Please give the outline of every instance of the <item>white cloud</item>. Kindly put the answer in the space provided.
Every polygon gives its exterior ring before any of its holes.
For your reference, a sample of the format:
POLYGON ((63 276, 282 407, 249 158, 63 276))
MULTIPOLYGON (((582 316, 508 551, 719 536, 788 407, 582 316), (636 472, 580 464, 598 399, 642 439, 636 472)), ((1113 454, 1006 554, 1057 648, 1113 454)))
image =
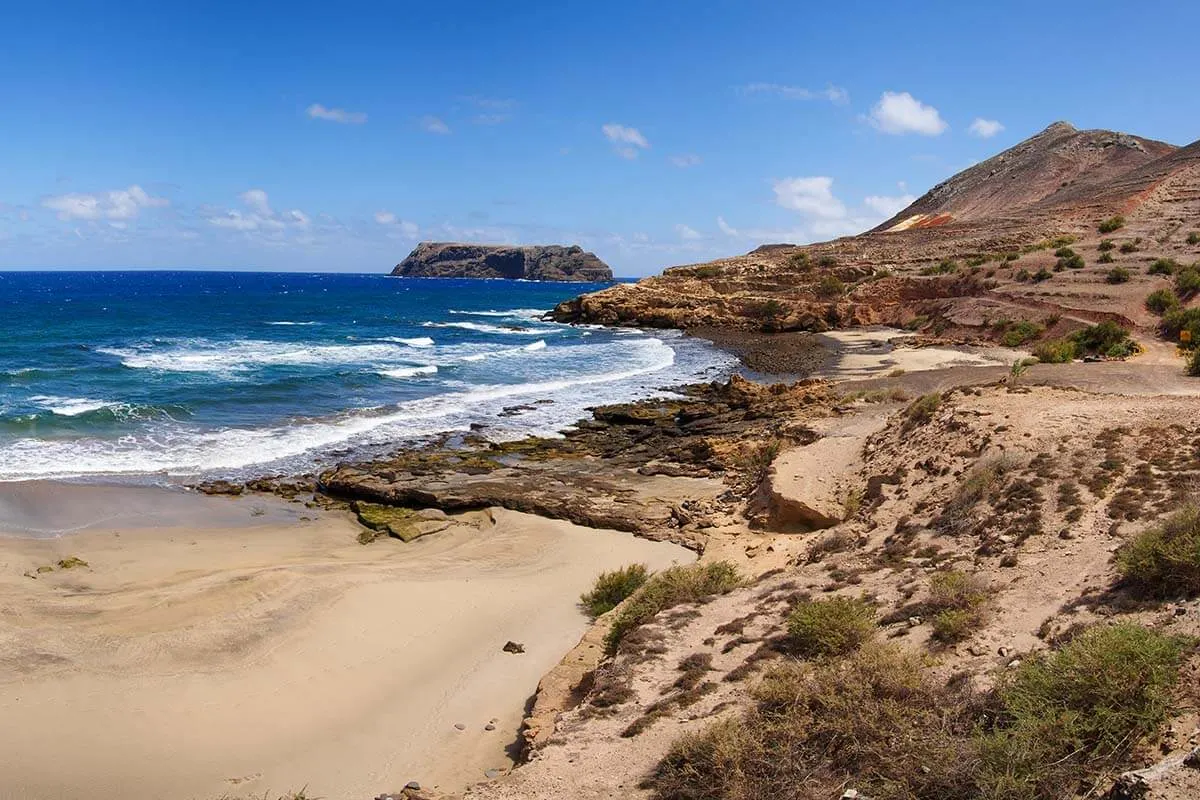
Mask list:
POLYGON ((702 161, 700 156, 693 154, 683 154, 679 155, 674 155, 669 157, 670 163, 679 168, 688 168, 699 165, 702 161))
POLYGON ((821 218, 834 219, 846 216, 846 208, 832 193, 832 178, 818 176, 786 178, 774 182, 773 187, 777 204, 783 207, 821 218))
POLYGON ((808 100, 823 99, 838 105, 846 105, 849 101, 848 91, 843 88, 832 85, 828 85, 824 90, 814 91, 806 88, 765 82, 756 82, 740 87, 743 94, 770 94, 787 99, 800 100, 808 100))
POLYGON ((890 218, 914 202, 917 198, 909 193, 899 196, 888 196, 872 195, 864 198, 864 204, 884 218, 890 218))
POLYGON ((969 132, 974 135, 981 138, 991 138, 1004 130, 1004 125, 998 121, 981 118, 975 118, 969 127, 969 132))
POLYGON ((306 113, 309 118, 326 120, 342 124, 352 124, 357 125, 367 123, 367 113, 349 111, 339 108, 328 108, 319 103, 315 103, 306 108, 306 113))
POLYGON ((732 237, 737 237, 739 234, 738 230, 729 225, 722 216, 718 216, 716 221, 719 229, 726 235, 732 237))
POLYGON ((450 134, 451 130, 447 124, 441 119, 435 116, 427 115, 421 118, 420 123, 421 128, 427 132, 442 135, 450 134))
POLYGON ((143 208, 164 207, 169 205, 169 200, 151 196, 138 185, 132 185, 126 189, 112 190, 97 194, 72 193, 47 197, 42 202, 43 206, 56 212, 59 219, 64 220, 80 219, 89 220, 126 220, 136 218, 143 208))
POLYGON ((311 218, 305 213, 297 209, 288 210, 278 214, 271 208, 267 192, 261 189, 254 188, 241 193, 238 198, 248 210, 230 209, 207 216, 208 222, 216 227, 245 232, 260 231, 282 235, 288 228, 307 229, 311 223, 311 218))
POLYGON ((419 226, 412 222, 399 219, 392 211, 381 210, 374 213, 374 221, 383 226, 392 229, 394 233, 388 235, 393 238, 417 239, 420 232, 419 226))
POLYGON ((684 224, 675 224, 675 230, 680 239, 692 241, 703 238, 702 234, 684 224))
POLYGON ((602 125, 602 131, 604 135, 613 145, 616 153, 626 159, 636 159, 640 150, 649 148, 650 144, 640 131, 634 128, 614 123, 602 125))
POLYGON ((949 127, 934 107, 922 103, 907 92, 889 92, 883 93, 879 101, 872 110, 870 120, 874 126, 885 133, 894 134, 916 133, 921 135, 932 136, 939 135, 949 127))

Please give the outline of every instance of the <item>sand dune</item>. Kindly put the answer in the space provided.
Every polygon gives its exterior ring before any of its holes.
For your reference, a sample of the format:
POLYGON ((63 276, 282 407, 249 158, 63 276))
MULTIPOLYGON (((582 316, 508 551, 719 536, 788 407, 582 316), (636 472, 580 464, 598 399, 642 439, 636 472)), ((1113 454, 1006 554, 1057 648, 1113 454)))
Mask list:
POLYGON ((464 526, 406 545, 390 540, 359 546, 354 523, 340 516, 209 529, 183 526, 86 532, 56 539, 0 540, 0 770, 0 798, 201 799, 300 788, 325 798, 360 798, 399 788, 410 780, 451 788, 484 778, 484 770, 509 766, 504 749, 514 742, 524 706, 541 676, 578 640, 587 623, 572 601, 599 571, 638 560, 659 567, 692 559, 683 548, 505 511, 472 515, 479 528, 464 526), (82 557, 90 566, 35 572, 68 556, 82 557), (526 645, 523 656, 501 652, 509 638, 526 645))

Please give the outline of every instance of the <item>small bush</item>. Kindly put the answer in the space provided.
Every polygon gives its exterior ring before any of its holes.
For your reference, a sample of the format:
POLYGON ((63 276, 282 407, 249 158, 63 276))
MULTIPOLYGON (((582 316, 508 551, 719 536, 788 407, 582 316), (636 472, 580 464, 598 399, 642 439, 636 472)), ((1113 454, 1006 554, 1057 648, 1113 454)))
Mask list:
POLYGON ((865 600, 840 597, 803 601, 794 607, 787 617, 787 625, 790 649, 799 655, 806 657, 841 656, 856 650, 873 636, 875 629, 873 606, 865 600))
POLYGON ((791 267, 802 272, 809 272, 812 268, 811 258, 808 253, 803 251, 794 254, 789 257, 788 262, 791 267))
POLYGON ((1101 254, 1097 260, 1098 263, 1103 264, 1108 264, 1115 263, 1115 260, 1111 253, 1106 252, 1101 254))
POLYGON ((1161 316, 1171 310, 1179 307, 1180 303, 1179 298, 1175 295, 1174 291, 1168 288, 1164 288, 1155 291, 1148 295, 1145 301, 1145 307, 1152 313, 1161 316))
POLYGON ((699 602, 715 595, 727 593, 741 585, 742 581, 735 566, 726 561, 672 567, 653 575, 631 596, 618 613, 605 640, 608 653, 615 653, 621 641, 626 635, 664 610, 681 604, 699 602))
POLYGON ((1014 279, 1018 282, 1028 282, 1032 276, 1028 269, 1022 268, 1014 274, 1014 279))
POLYGON ((1121 244, 1118 251, 1123 254, 1129 254, 1137 252, 1139 248, 1137 243, 1133 241, 1126 241, 1121 244))
POLYGON ((1061 247, 1054 251, 1055 256, 1059 258, 1071 258, 1076 256, 1076 252, 1070 247, 1061 247))
POLYGON ((1076 344, 1071 338, 1066 338, 1041 342, 1034 347, 1033 354, 1042 363, 1067 363, 1074 360, 1077 356, 1077 349, 1076 344))
POLYGON ((1006 323, 1003 327, 1003 332, 1000 340, 1002 345, 1009 347, 1017 347, 1040 336, 1046 330, 1042 325, 1028 320, 1006 323))
POLYGON ((1122 267, 1116 267, 1108 271, 1105 279, 1108 284, 1119 284, 1129 282, 1131 275, 1129 270, 1122 267))
POLYGON ((1100 323, 1078 331, 1072 334, 1072 338, 1081 352, 1094 353, 1111 357, 1121 357, 1132 354, 1136 348, 1128 337, 1129 331, 1109 319, 1100 323))
POLYGON ((952 259, 945 259, 937 264, 922 268, 919 273, 926 276, 958 273, 960 268, 959 263, 952 259))
POLYGON ((817 296, 821 298, 828 299, 839 297, 845 293, 846 289, 845 284, 835 275, 828 274, 823 276, 817 283, 814 290, 817 296))
POLYGON ((632 594, 645 583, 649 576, 647 566, 640 564, 634 564, 609 572, 603 572, 598 576, 592 589, 581 596, 580 600, 586 611, 591 617, 596 618, 611 610, 632 594))
POLYGON ((1101 252, 1108 252, 1116 248, 1116 246, 1113 240, 1109 239, 1103 239, 1099 244, 1097 249, 1101 252))
POLYGON ((1159 524, 1144 531, 1125 544, 1117 554, 1117 569, 1124 581, 1141 594, 1161 598, 1200 594, 1200 507, 1193 505, 1174 513, 1159 524))
POLYGON ((1193 231, 1188 234, 1186 238, 1186 243, 1189 245, 1195 245, 1200 244, 1200 232, 1193 231))
POLYGON ((1200 347, 1192 350, 1186 361, 1186 375, 1193 377, 1200 377, 1200 347))
POLYGON ((837 266, 838 262, 834 256, 830 255, 824 255, 819 258, 817 263, 820 268, 831 268, 837 266))
POLYGON ((1125 219, 1118 215, 1105 220, 1099 224, 1098 229, 1099 233, 1111 233, 1125 226, 1125 219))
POLYGON ((1153 275, 1172 275, 1182 266, 1172 258, 1161 258, 1154 261, 1147 269, 1147 273, 1153 275))
POLYGON ((905 409, 904 413, 909 427, 915 427, 929 422, 940 407, 942 402, 941 395, 934 393, 919 396, 905 409))
POLYGON ((1181 332, 1188 331, 1190 335, 1190 342, 1182 345, 1190 349, 1200 345, 1200 308, 1185 309, 1178 306, 1167 311, 1163 316, 1160 326, 1160 330, 1165 337, 1177 341, 1182 341, 1181 332))
POLYGON ((1032 277, 1033 282, 1038 283, 1048 280, 1053 276, 1052 272, 1043 267, 1033 274, 1032 277))
POLYGON ((956 570, 947 570, 933 574, 930 580, 930 597, 927 605, 933 614, 932 623, 934 639, 946 643, 954 643, 967 638, 983 624, 982 607, 987 600, 988 592, 986 584, 978 577, 956 570))
POLYGON ((1189 299, 1200 292, 1200 270, 1195 266, 1181 269, 1176 276, 1175 285, 1175 291, 1181 298, 1189 299))

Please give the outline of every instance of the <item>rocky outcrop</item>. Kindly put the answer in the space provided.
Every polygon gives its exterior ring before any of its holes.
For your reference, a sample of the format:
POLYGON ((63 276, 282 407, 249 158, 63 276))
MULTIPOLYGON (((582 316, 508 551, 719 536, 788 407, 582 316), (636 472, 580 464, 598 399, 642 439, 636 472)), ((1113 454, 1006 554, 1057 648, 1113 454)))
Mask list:
POLYGON ((421 242, 392 272, 392 276, 407 277, 477 278, 500 278, 545 281, 600 282, 613 280, 612 270, 595 255, 577 246, 516 246, 461 243, 421 242))

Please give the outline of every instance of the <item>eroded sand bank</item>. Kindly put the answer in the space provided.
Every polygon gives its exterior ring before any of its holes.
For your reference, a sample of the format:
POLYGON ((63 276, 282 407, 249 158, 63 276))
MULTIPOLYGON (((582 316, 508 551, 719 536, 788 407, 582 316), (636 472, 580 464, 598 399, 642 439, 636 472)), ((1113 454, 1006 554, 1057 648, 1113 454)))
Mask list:
POLYGON ((638 561, 656 568, 693 559, 683 548, 501 510, 477 515, 478 529, 460 527, 407 545, 391 539, 364 546, 355 543, 358 526, 343 516, 262 506, 261 500, 219 501, 218 526, 203 524, 88 530, 61 538, 0 538, 0 798, 204 799, 308 787, 310 796, 361 799, 414 781, 452 789, 483 778, 486 769, 506 767, 525 703, 539 680, 578 639, 587 625, 574 600, 599 571, 638 561), (73 555, 89 566, 37 572, 73 555), (521 656, 501 652, 510 638, 526 646, 521 656), (247 521, 232 526, 223 514, 232 511, 247 521))

